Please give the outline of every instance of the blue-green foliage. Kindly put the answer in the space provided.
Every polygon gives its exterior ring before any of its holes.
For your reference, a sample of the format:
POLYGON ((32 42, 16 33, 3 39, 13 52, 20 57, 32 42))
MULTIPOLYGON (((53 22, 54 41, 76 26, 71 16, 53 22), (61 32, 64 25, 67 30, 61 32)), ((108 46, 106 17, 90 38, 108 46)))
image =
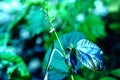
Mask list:
MULTIPOLYGON (((8 70, 5 70, 6 74, 9 75, 7 77, 12 79, 13 80, 31 80, 27 77, 30 77, 30 72, 31 74, 31 78, 36 79, 35 72, 38 74, 40 71, 38 80, 42 79, 41 65, 40 68, 41 69, 31 72, 28 71, 29 64, 32 59, 32 57, 39 57, 41 61, 44 65, 43 66, 43 71, 45 70, 51 50, 54 50, 52 49, 47 50, 50 46, 54 44, 54 48, 58 49, 62 53, 63 52, 58 44, 58 41, 53 42, 56 38, 54 34, 50 34, 49 32, 49 28, 51 27, 49 23, 49 19, 47 17, 47 13, 45 12, 49 12, 49 14, 50 18, 56 18, 52 21, 53 26, 55 27, 56 31, 60 37, 60 41, 61 41, 64 47, 66 53, 71 53, 65 49, 70 47, 71 43, 73 44, 75 49, 77 46, 77 42, 81 39, 85 38, 95 43, 99 44, 102 49, 105 53, 104 57, 108 60, 112 59, 111 64, 108 65, 109 69, 104 71, 98 72, 92 71, 84 67, 77 61, 77 63, 76 67, 78 71, 78 73, 77 74, 73 74, 75 80, 115 80, 120 78, 119 61, 120 63, 118 54, 120 49, 120 37, 119 39, 120 33, 120 23, 119 25, 120 18, 119 13, 120 0, 112 1, 114 0, 57 0, 1 0, 0 3, 0 67, 0 73, 3 72, 1 69, 4 68, 8 70), (16 50, 11 52, 10 46, 16 50), (77 32, 72 32, 74 31, 79 31, 77 32), (66 33, 70 33, 71 34, 66 34, 66 33), (20 66, 21 70, 19 68, 20 66), (46 54, 44 53, 47 52, 46 54), (116 68, 118 69, 113 69, 116 68), (43 60, 44 57, 44 61, 43 60)), ((60 55, 55 52, 52 63, 51 64, 49 72, 49 78, 53 80, 66 78, 68 80, 72 79, 71 78, 71 73, 70 68, 66 65, 65 61, 60 55)), ((82 58, 81 62, 85 63, 84 62, 88 63, 89 61, 89 60, 85 58, 86 55, 91 60, 90 58, 99 62, 98 64, 100 63, 102 59, 100 54, 97 54, 91 56, 91 54, 87 54, 89 50, 90 51, 93 52, 92 51, 86 48, 87 53, 83 52, 79 52, 77 53, 81 53, 82 58), (84 57, 85 60, 83 60, 84 57)), ((0 78, 4 78, 3 77, 1 73, 0 78)), ((99 69, 101 68, 100 66, 99 69)), ((98 52, 99 53, 99 49, 98 52)))
POLYGON ((104 65, 105 62, 103 56, 103 52, 97 45, 93 43, 88 40, 84 39, 81 39, 77 44, 77 56, 78 58, 81 62, 83 64, 90 69, 96 71, 105 70, 105 63, 104 65))
MULTIPOLYGON (((63 57, 62 58, 58 52, 55 52, 53 57, 52 60, 51 65, 49 71, 49 79, 51 80, 55 80, 59 79, 60 80, 64 78, 70 74, 69 72, 71 71, 69 71, 70 67, 69 68, 65 62, 65 59, 63 57), (58 78, 55 78, 56 77, 58 78)), ((64 35, 60 37, 60 41, 61 41, 64 48, 66 52, 66 54, 70 54, 67 52, 67 48, 69 48, 71 43, 75 46, 76 46, 77 42, 81 39, 85 38, 83 34, 75 31, 64 35)), ((51 54, 51 49, 46 53, 45 57, 44 62, 45 63, 43 69, 46 69, 46 66, 48 62, 50 54, 51 54)), ((52 50, 54 49, 58 49, 61 53, 63 53, 62 49, 61 49, 59 44, 58 41, 55 41, 53 46, 54 46, 52 50)), ((77 63, 77 66, 75 67, 80 68, 81 65, 79 64, 81 63, 77 63)))

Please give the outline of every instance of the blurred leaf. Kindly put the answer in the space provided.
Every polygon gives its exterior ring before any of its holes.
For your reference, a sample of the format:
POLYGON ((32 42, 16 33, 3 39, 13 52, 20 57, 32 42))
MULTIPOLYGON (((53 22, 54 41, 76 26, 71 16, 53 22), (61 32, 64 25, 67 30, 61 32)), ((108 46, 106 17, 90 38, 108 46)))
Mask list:
POLYGON ((0 47, 4 45, 5 37, 4 39, 5 35, 4 34, 0 34, 0 47))
POLYGON ((110 25, 110 28, 114 30, 118 29, 119 27, 120 29, 120 24, 118 23, 114 23, 110 25))
POLYGON ((113 70, 112 69, 111 74, 117 77, 120 77, 120 68, 118 69, 113 70))
MULTIPOLYGON (((11 76, 16 68, 20 69, 19 70, 19 74, 21 74, 18 76, 23 77, 30 77, 30 75, 25 64, 21 58, 13 52, 12 48, 7 48, 6 50, 2 51, 0 51, 0 58, 1 60, 5 60, 9 62, 14 64, 13 67, 8 67, 8 68, 7 72, 10 78, 12 78, 12 76, 11 76)), ((15 74, 14 73, 14 75, 15 75, 15 74)))
POLYGON ((79 75, 74 75, 74 80, 85 80, 87 79, 83 78, 79 75))
POLYGON ((30 6, 31 5, 27 4, 22 6, 22 10, 16 15, 15 16, 14 20, 10 22, 9 26, 7 28, 7 32, 11 31, 12 28, 16 26, 15 25, 19 22, 20 22, 20 21, 26 14, 26 13, 30 6))
POLYGON ((81 72, 81 74, 85 79, 90 80, 99 80, 101 78, 109 75, 109 71, 103 70, 105 71, 92 71, 84 66, 81 66, 80 70, 81 72))
POLYGON ((116 0, 114 1, 110 0, 106 0, 104 1, 107 6, 110 13, 119 12, 120 6, 119 8, 120 4, 120 0, 116 0))
POLYGON ((110 25, 110 29, 112 29, 115 33, 120 34, 120 24, 118 23, 113 23, 110 25))
POLYGON ((80 60, 82 64, 86 66, 88 68, 95 71, 98 70, 96 71, 102 70, 106 69, 105 68, 103 56, 103 52, 97 45, 93 43, 88 40, 84 39, 81 39, 77 44, 77 48, 78 52, 77 50, 77 56, 79 60, 80 60))
POLYGON ((106 36, 105 28, 103 22, 100 17, 94 14, 91 14, 87 15, 84 22, 82 23, 81 24, 79 28, 80 31, 84 33, 87 38, 92 41, 96 41, 97 38, 102 38, 106 36))
POLYGON ((118 80, 112 77, 104 77, 98 80, 118 80))
POLYGON ((38 34, 44 30, 44 27, 45 29, 48 21, 45 19, 45 14, 43 10, 41 9, 39 8, 41 7, 36 6, 32 6, 31 9, 30 9, 28 14, 25 18, 27 21, 27 25, 28 27, 27 28, 30 32, 33 37, 35 34, 38 34), (36 18, 36 16, 37 16, 37 17, 36 18))

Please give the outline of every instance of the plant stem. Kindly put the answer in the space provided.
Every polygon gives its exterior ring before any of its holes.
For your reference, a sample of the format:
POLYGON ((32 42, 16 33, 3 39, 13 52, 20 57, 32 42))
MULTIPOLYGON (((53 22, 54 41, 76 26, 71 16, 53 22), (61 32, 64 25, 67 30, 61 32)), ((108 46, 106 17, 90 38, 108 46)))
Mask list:
MULTIPOLYGON (((54 29, 55 29, 52 23, 52 22, 54 19, 53 18, 51 19, 48 12, 48 6, 46 6, 45 10, 44 10, 46 14, 46 16, 52 29, 54 29)), ((60 40, 56 31, 54 30, 53 31, 56 37, 61 48, 63 52, 63 56, 65 57, 66 55, 65 51, 60 40)))
POLYGON ((72 74, 71 75, 71 80, 74 80, 74 78, 72 74))
POLYGON ((55 30, 54 32, 56 36, 60 46, 63 51, 63 55, 65 56, 66 55, 64 49, 60 40, 55 30))
MULTIPOLYGON (((64 58, 66 54, 61 42, 56 31, 54 29, 54 33, 56 37, 61 48, 63 52, 64 58)), ((53 29, 54 27, 51 21, 49 21, 50 24, 53 29)))

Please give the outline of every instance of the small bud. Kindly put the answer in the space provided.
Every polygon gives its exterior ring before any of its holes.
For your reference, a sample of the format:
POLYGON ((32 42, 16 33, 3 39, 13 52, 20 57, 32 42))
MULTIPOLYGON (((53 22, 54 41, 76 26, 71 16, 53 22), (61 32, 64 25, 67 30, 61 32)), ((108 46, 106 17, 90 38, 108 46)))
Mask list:
POLYGON ((51 27, 49 32, 51 33, 56 30, 54 29, 56 28, 51 27))
POLYGON ((51 22, 55 20, 55 18, 53 18, 49 21, 51 22))

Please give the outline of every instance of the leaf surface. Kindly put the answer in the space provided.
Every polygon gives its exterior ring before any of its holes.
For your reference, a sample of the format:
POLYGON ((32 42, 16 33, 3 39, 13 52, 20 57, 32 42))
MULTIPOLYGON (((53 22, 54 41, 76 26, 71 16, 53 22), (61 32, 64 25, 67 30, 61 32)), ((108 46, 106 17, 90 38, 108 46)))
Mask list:
POLYGON ((118 69, 113 70, 112 69, 111 74, 117 77, 120 77, 120 68, 118 69))
POLYGON ((81 39, 77 44, 77 57, 81 62, 81 63, 87 67, 88 68, 92 70, 104 70, 105 67, 104 62, 103 55, 103 51, 95 44, 85 39, 81 39))

